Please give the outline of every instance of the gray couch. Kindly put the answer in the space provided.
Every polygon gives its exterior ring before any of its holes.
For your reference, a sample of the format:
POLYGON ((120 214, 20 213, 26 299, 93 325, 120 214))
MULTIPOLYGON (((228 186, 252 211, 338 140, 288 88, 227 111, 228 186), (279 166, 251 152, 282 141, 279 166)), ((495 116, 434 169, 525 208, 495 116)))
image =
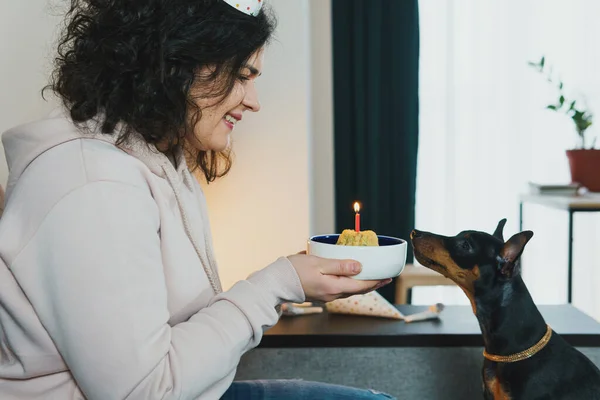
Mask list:
MULTIPOLYGON (((289 379, 296 378, 334 383, 363 388, 371 388, 389 393, 399 400, 471 400, 482 399, 481 367, 482 363, 481 348, 466 347, 442 348, 436 347, 418 348, 364 348, 320 348, 254 349, 243 357, 236 377, 237 380, 250 379, 289 379)), ((580 348, 595 364, 600 366, 600 348, 580 348)))

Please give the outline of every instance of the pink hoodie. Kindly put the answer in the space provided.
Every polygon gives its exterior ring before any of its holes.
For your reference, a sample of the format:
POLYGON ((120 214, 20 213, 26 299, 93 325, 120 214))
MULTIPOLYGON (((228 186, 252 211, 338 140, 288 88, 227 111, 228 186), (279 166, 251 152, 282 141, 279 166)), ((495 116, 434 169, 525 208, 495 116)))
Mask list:
POLYGON ((201 188, 188 171, 181 153, 176 159, 177 169, 164 155, 138 138, 117 148, 111 135, 81 134, 63 114, 11 129, 2 136, 10 171, 6 194, 6 207, 0 222, 0 399, 219 399, 232 381, 241 355, 259 344, 264 330, 278 322, 279 306, 283 301, 304 302, 304 293, 295 270, 287 259, 283 257, 222 293, 213 253, 206 204, 201 188))

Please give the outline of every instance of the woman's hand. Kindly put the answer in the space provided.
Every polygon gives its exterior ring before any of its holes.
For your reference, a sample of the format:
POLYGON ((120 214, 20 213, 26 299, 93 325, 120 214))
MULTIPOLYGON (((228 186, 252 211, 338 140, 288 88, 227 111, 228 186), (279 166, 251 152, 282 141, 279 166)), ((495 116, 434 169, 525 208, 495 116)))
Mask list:
POLYGON ((328 259, 310 255, 307 255, 303 252, 288 257, 298 274, 305 293, 307 301, 318 301, 327 302, 357 294, 363 294, 379 288, 391 282, 391 279, 381 280, 360 280, 352 279, 351 276, 358 274, 362 268, 359 262, 352 260, 348 260, 328 259))

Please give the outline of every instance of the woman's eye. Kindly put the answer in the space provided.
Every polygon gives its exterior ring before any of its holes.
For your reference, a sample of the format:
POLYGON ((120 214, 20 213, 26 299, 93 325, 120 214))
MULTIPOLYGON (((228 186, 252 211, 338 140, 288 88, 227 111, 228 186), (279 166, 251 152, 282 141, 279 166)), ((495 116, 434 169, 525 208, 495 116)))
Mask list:
POLYGON ((241 81, 248 81, 250 78, 247 76, 241 75, 237 78, 241 81))

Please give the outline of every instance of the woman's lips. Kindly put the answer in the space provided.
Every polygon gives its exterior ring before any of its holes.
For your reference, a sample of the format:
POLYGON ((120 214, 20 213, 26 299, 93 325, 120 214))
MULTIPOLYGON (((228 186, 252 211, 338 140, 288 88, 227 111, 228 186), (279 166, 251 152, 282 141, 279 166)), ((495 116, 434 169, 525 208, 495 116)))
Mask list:
POLYGON ((223 120, 226 125, 229 129, 233 130, 237 122, 239 122, 242 118, 242 114, 237 114, 229 113, 224 116, 223 120))

